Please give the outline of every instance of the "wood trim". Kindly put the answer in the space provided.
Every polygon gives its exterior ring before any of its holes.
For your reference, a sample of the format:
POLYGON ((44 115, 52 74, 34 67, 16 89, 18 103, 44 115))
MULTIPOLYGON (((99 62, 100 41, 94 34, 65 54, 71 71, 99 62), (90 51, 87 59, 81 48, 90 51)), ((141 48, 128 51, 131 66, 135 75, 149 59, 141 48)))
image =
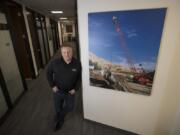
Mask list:
POLYGON ((37 30, 36 27, 35 12, 32 10, 26 7, 26 12, 27 10, 30 14, 31 15, 27 15, 27 17, 29 25, 30 30, 30 34, 32 41, 32 43, 34 50, 36 62, 38 68, 38 72, 41 68, 43 68, 42 53, 40 47, 38 36, 37 30))

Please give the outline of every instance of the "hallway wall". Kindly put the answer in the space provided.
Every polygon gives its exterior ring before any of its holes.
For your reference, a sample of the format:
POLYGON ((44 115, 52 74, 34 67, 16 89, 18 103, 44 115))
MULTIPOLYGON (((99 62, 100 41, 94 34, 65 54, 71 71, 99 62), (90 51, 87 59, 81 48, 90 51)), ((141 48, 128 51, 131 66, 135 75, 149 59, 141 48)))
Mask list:
POLYGON ((178 68, 180 64, 178 59, 180 55, 174 52, 179 44, 177 40, 179 36, 178 29, 180 29, 178 24, 179 22, 178 16, 180 5, 178 5, 177 0, 168 1, 166 0, 149 1, 145 0, 138 0, 134 1, 130 0, 118 0, 120 1, 114 0, 109 1, 93 0, 90 1, 86 0, 78 0, 78 16, 81 57, 82 64, 83 70, 82 78, 83 90, 83 101, 84 115, 85 119, 92 120, 101 123, 133 132, 143 135, 169 135, 174 125, 172 125, 174 121, 178 115, 175 117, 179 104, 176 99, 180 99, 178 90, 180 89, 178 84, 179 80, 179 75, 175 73, 177 73, 178 68), (168 7, 161 43, 156 71, 152 93, 150 96, 145 96, 134 94, 126 93, 118 91, 104 90, 103 88, 91 87, 89 84, 89 75, 88 34, 88 13, 95 12, 112 11, 116 11, 136 9, 142 9, 161 8, 164 7, 168 7), (174 95, 176 98, 172 100, 174 95))

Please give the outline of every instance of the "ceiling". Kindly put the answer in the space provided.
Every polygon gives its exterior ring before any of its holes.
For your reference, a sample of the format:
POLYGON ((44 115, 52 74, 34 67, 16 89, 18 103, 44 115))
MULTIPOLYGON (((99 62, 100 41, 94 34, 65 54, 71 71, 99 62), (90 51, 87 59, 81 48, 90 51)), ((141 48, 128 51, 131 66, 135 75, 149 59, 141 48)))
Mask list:
POLYGON ((18 3, 25 5, 25 6, 30 8, 38 12, 51 18, 53 18, 57 20, 61 17, 66 17, 70 20, 74 20, 76 16, 76 0, 13 0, 16 1, 18 3), (52 10, 59 10, 63 11, 63 14, 53 14, 49 12, 52 10))

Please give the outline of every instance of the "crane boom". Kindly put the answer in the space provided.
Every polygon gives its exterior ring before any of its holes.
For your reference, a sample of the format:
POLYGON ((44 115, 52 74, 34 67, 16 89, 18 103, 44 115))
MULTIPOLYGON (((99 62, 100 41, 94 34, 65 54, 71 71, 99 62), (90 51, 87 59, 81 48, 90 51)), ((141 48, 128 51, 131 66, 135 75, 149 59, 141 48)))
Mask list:
POLYGON ((113 23, 115 27, 115 29, 119 36, 120 42, 121 47, 125 53, 125 56, 127 60, 128 64, 129 65, 132 72, 136 72, 136 69, 130 56, 128 48, 126 44, 125 38, 120 26, 120 21, 119 23, 118 17, 114 16, 112 18, 113 23))

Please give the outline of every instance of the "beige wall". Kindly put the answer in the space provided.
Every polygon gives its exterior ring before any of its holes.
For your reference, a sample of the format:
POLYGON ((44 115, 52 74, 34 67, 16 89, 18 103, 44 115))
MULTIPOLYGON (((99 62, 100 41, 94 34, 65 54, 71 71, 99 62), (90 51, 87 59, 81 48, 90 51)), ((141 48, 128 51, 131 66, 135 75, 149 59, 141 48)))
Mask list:
MULTIPOLYGON (((167 74, 168 74, 168 78, 165 89, 164 90, 164 94, 163 98, 161 102, 161 109, 159 114, 159 118, 158 120, 156 134, 159 135, 169 135, 171 134, 176 135, 180 135, 180 129, 175 127, 179 127, 178 123, 180 123, 180 71, 179 73, 180 67, 180 59, 179 61, 180 55, 179 51, 180 49, 180 25, 179 27, 180 21, 180 15, 177 13, 180 13, 180 1, 178 1, 175 5, 176 8, 172 9, 168 9, 170 10, 174 10, 174 14, 171 14, 175 19, 173 20, 171 24, 171 27, 169 27, 170 31, 174 31, 172 39, 172 43, 168 45, 174 46, 173 47, 172 59, 170 63, 170 68, 167 74)), ((167 57, 171 54, 167 53, 166 57, 167 57)), ((170 15, 169 14, 169 19, 170 17, 170 15)), ((171 19, 173 19, 172 16, 171 19)))
POLYGON ((174 128, 177 122, 174 121, 177 110, 179 103, 176 101, 179 97, 177 92, 180 88, 177 84, 179 80, 179 75, 177 72, 179 66, 178 55, 176 51, 179 41, 177 41, 179 34, 177 31, 179 29, 178 18, 178 14, 177 9, 180 8, 180 5, 178 5, 176 0, 169 1, 167 0, 158 0, 154 1, 144 0, 110 0, 112 1, 106 0, 103 1, 99 0, 78 0, 78 18, 79 32, 80 42, 81 58, 83 70, 83 76, 82 80, 83 86, 83 99, 84 117, 88 119, 108 125, 144 135, 165 135, 170 133, 174 128), (159 8, 163 7, 167 7, 168 9, 162 38, 161 45, 158 58, 158 62, 151 96, 146 96, 134 94, 126 93, 118 91, 105 90, 101 88, 93 87, 89 86, 89 71, 88 62, 89 64, 88 55, 88 12, 112 11, 116 11, 134 9, 140 9, 159 8), (175 83, 173 80, 175 75, 175 83), (177 98, 173 99, 174 95, 177 98))
POLYGON ((60 45, 62 45, 62 38, 61 25, 60 21, 58 21, 58 33, 59 35, 60 45))

